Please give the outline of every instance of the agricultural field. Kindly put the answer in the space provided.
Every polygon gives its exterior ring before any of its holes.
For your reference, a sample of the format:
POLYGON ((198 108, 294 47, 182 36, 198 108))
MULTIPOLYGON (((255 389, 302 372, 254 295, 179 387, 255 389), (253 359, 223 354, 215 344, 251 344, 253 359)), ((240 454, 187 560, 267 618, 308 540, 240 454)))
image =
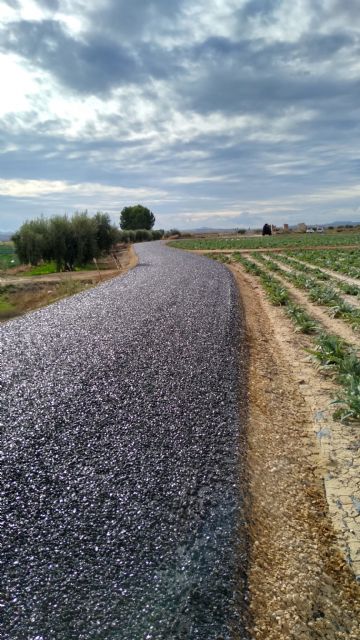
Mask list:
POLYGON ((19 261, 15 252, 13 242, 0 242, 0 272, 17 266, 19 265, 19 261))
POLYGON ((324 265, 328 269, 340 264, 342 274, 349 275, 354 279, 358 262, 357 252, 320 251, 294 252, 288 254, 244 253, 218 254, 210 254, 208 256, 229 264, 240 264, 244 270, 259 280, 272 305, 282 307, 298 332, 312 336, 311 350, 313 359, 326 371, 326 375, 331 374, 339 387, 335 400, 336 408, 334 414, 335 418, 347 422, 360 422, 360 306, 358 302, 360 298, 360 272, 358 283, 344 281, 329 274, 317 265, 324 265))
POLYGON ((344 233, 300 234, 294 233, 287 235, 240 237, 216 237, 185 239, 175 240, 169 243, 172 247, 190 250, 201 250, 205 251, 214 250, 245 250, 275 248, 310 247, 315 247, 320 246, 329 247, 360 245, 360 233, 344 233))
POLYGON ((289 255, 297 259, 324 269, 335 271, 350 277, 358 279, 360 278, 360 252, 357 248, 353 250, 321 251, 309 251, 290 253, 289 255))
MULTIPOLYGON (((278 414, 285 434, 283 446, 291 439, 290 457, 298 445, 298 457, 302 459, 302 448, 307 440, 302 430, 299 442, 290 435, 299 415, 301 426, 305 411, 315 467, 325 487, 326 504, 341 552, 358 580, 360 575, 360 494, 359 490, 360 378, 360 267, 358 250, 323 248, 312 250, 278 247, 277 251, 259 251, 258 246, 247 250, 214 252, 213 244, 207 257, 221 262, 231 269, 238 283, 255 362, 251 373, 255 379, 250 396, 255 428, 259 425, 259 406, 267 412, 268 403, 274 402, 274 417, 267 418, 267 424, 277 424, 278 414), (268 371, 264 365, 268 360, 268 371)), ((272 471, 280 467, 272 462, 277 456, 268 456, 272 471)), ((283 431, 279 429, 276 438, 283 439, 283 431)), ((262 459, 268 454, 264 448, 262 459)))

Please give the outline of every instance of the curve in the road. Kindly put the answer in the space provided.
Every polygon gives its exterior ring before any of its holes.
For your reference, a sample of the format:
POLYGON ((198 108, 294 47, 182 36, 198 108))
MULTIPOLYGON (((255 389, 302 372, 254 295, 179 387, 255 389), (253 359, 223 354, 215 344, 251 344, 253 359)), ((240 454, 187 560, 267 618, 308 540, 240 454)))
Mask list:
POLYGON ((142 640, 243 638, 246 561, 244 510, 242 417, 245 411, 246 355, 239 369, 239 345, 243 344, 243 330, 238 321, 238 299, 232 276, 223 266, 209 260, 154 243, 138 245, 139 265, 127 275, 8 323, 0 328, 1 362, 0 377, 1 391, 2 469, 5 508, 0 523, 2 541, 1 560, 5 595, 1 636, 4 640, 142 640))

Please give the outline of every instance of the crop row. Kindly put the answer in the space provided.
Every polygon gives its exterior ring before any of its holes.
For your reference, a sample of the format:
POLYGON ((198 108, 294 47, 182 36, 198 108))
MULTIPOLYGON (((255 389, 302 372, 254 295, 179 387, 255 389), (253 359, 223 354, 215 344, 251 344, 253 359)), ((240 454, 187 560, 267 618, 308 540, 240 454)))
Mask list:
POLYGON ((268 273, 257 264, 237 253, 234 257, 236 261, 240 262, 246 271, 259 278, 271 303, 284 309, 295 325, 297 329, 303 333, 312 334, 313 348, 307 350, 319 364, 324 372, 332 374, 341 389, 334 402, 337 406, 334 417, 343 421, 359 421, 360 417, 360 361, 356 352, 353 347, 337 336, 326 333, 320 324, 314 319, 300 306, 294 303, 290 292, 276 277, 268 273))
POLYGON ((310 251, 297 252, 295 253, 291 252, 289 255, 295 258, 322 268, 341 273, 345 275, 356 279, 360 279, 360 253, 358 250, 336 251, 310 251))
POLYGON ((316 266, 311 266, 292 257, 282 254, 276 254, 276 261, 279 261, 296 271, 300 271, 320 281, 330 281, 331 279, 332 284, 335 288, 348 295, 360 297, 360 286, 335 278, 316 266))
POLYGON ((331 316, 335 318, 340 318, 347 322, 356 330, 360 328, 360 309, 354 307, 346 302, 331 285, 320 283, 314 278, 305 274, 286 271, 278 264, 272 260, 266 258, 260 254, 256 254, 256 260, 260 260, 264 264, 267 269, 278 273, 281 277, 286 279, 290 282, 297 288, 306 291, 310 301, 319 305, 328 307, 331 312, 331 316))

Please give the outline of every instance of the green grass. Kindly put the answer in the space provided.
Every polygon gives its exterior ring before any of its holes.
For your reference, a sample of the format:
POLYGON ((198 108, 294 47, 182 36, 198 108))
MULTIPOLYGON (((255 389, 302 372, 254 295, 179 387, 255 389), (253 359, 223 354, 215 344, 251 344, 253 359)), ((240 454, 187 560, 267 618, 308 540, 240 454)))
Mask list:
POLYGON ((5 270, 19 265, 19 261, 16 254, 14 250, 14 246, 12 242, 0 242, 0 270, 5 270))
MULTIPOLYGON (((35 276, 47 275, 55 273, 58 273, 57 267, 55 262, 49 262, 33 267, 27 271, 22 273, 21 275, 26 277, 35 276)), ((88 271, 96 271, 97 267, 92 263, 88 263, 88 264, 75 267, 74 272, 88 271)), ((100 271, 104 269, 110 268, 106 265, 99 264, 100 271)))
POLYGON ((335 247, 343 245, 360 244, 360 233, 347 233, 337 235, 331 234, 293 234, 288 235, 246 237, 216 238, 200 238, 177 240, 170 242, 170 246, 177 248, 193 250, 207 250, 248 249, 285 248, 313 246, 331 246, 335 247))
POLYGON ((13 317, 18 314, 16 312, 16 307, 8 300, 6 296, 0 294, 0 321, 2 320, 6 320, 13 317))
POLYGON ((57 273, 57 269, 56 264, 55 262, 48 262, 41 265, 36 265, 38 266, 31 267, 31 269, 21 274, 23 276, 27 276, 25 277, 32 276, 46 275, 50 274, 57 273))
POLYGON ((5 297, 1 296, 0 297, 0 313, 2 313, 15 310, 14 309, 14 305, 11 304, 5 297))

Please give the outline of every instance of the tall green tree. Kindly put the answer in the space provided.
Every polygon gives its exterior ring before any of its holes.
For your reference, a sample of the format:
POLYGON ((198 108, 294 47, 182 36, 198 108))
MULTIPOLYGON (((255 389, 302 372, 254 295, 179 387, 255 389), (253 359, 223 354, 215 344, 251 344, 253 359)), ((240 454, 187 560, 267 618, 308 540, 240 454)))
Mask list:
POLYGON ((85 264, 91 260, 99 254, 99 251, 97 243, 97 226, 94 218, 90 218, 86 212, 82 213, 75 213, 71 221, 76 244, 76 264, 79 265, 85 264))
POLYGON ((36 265, 40 262, 41 259, 47 259, 50 253, 49 242, 49 225, 47 220, 43 218, 39 218, 24 223, 21 227, 12 237, 18 257, 21 262, 36 265))
POLYGON ((97 236, 97 245, 100 253, 104 252, 108 252, 113 244, 117 241, 117 237, 120 232, 118 230, 115 226, 111 224, 110 216, 101 212, 97 212, 94 219, 97 227, 96 238, 97 236))
POLYGON ((151 230, 155 223, 155 217, 153 213, 146 207, 142 205, 138 204, 139 205, 124 207, 122 210, 120 216, 120 225, 121 229, 125 230, 129 230, 144 229, 151 230))
POLYGON ((56 261, 57 269, 59 272, 66 267, 71 270, 73 269, 76 261, 76 239, 72 223, 72 221, 66 216, 54 216, 49 222, 50 252, 50 258, 56 261))

